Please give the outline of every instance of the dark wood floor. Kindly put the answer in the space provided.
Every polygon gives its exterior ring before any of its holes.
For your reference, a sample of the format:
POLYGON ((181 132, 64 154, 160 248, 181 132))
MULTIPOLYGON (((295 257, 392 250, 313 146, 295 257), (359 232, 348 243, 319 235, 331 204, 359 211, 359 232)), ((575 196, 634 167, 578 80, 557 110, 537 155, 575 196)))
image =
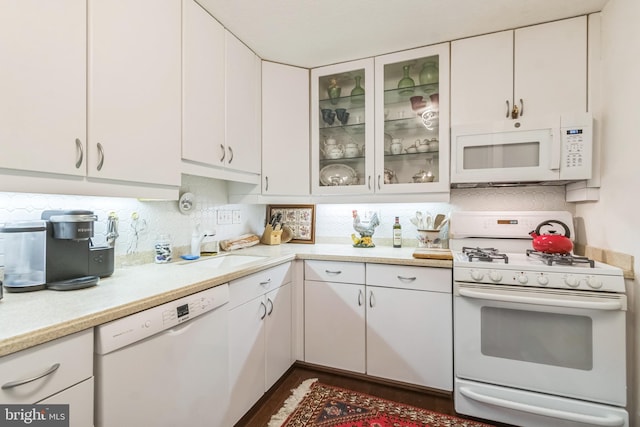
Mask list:
POLYGON ((320 382, 357 391, 390 400, 450 415, 456 415, 451 394, 435 392, 418 388, 408 388, 389 383, 371 381, 362 376, 346 374, 306 365, 297 364, 292 367, 234 427, 263 427, 267 425, 272 415, 277 412, 294 389, 303 381, 310 378, 318 378, 320 382))

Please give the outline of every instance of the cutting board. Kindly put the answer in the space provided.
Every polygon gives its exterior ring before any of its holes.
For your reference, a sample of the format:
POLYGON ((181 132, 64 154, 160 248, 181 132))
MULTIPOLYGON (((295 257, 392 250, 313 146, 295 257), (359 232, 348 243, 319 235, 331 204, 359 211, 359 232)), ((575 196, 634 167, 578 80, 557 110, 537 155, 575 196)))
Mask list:
POLYGON ((453 259, 451 251, 449 249, 427 248, 418 248, 414 250, 413 255, 414 258, 426 259, 430 259, 451 260, 453 259))

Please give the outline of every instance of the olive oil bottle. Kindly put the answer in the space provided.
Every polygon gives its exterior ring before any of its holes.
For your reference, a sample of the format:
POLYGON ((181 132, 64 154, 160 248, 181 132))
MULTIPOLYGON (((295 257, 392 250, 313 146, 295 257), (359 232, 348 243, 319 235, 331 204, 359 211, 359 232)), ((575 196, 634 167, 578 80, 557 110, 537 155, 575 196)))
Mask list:
POLYGON ((395 222, 393 226, 393 247, 396 248, 400 248, 402 245, 402 231, 401 226, 399 222, 399 217, 395 217, 395 222))

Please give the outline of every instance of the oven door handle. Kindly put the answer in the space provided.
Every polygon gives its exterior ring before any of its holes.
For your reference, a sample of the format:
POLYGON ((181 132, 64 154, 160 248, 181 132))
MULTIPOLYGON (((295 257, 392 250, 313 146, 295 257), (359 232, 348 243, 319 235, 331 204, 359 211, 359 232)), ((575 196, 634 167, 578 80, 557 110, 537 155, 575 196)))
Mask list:
POLYGON ((531 304, 569 308, 588 309, 614 311, 625 310, 626 308, 624 303, 621 299, 611 300, 588 301, 565 298, 540 297, 508 294, 501 294, 497 292, 486 292, 482 290, 473 289, 459 288, 459 295, 470 298, 481 299, 495 301, 531 304))
POLYGON ((483 403, 523 412, 575 422, 592 425, 612 427, 623 426, 625 421, 622 417, 612 414, 607 414, 603 416, 595 416, 548 408, 530 405, 528 404, 495 397, 482 394, 465 387, 460 387, 460 393, 470 399, 483 403))

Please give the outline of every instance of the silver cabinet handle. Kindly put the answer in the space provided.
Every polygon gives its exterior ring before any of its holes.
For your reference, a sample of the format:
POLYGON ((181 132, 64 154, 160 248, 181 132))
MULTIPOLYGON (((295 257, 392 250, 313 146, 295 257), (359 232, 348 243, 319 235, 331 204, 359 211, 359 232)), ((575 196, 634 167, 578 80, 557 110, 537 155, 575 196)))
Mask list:
POLYGON ((524 115, 524 111, 523 100, 521 97, 520 102, 520 107, 521 105, 520 112, 520 116, 523 116, 524 115))
POLYGON ((227 147, 229 152, 230 157, 228 163, 231 164, 233 160, 233 151, 231 147, 227 147))
POLYGON ((268 191, 269 185, 268 176, 265 176, 265 191, 268 191))
POLYGON ((83 145, 80 139, 76 138, 75 141, 77 152, 77 160, 74 166, 78 169, 82 165, 83 161, 84 154, 83 149, 83 145))
POLYGON ((258 283, 262 286, 265 286, 270 284, 271 282, 271 278, 270 278, 265 281, 258 283))
POLYGON ((378 178, 378 190, 382 189, 381 188, 381 186, 380 179, 381 181, 381 176, 379 173, 378 178))
POLYGON ((22 385, 27 384, 52 374, 60 367, 60 363, 56 363, 44 372, 33 377, 21 380, 14 381, 6 383, 2 385, 1 389, 9 389, 17 387, 22 385))
POLYGON ((326 275, 327 274, 330 274, 337 275, 342 273, 343 272, 339 270, 335 271, 325 270, 326 275))
POLYGON ((363 300, 362 302, 363 292, 362 290, 359 290, 358 299, 358 306, 362 306, 363 300))
POLYGON ((224 160, 226 156, 226 152, 225 148, 223 144, 220 144, 221 151, 222 153, 222 157, 220 158, 220 162, 224 162, 224 160))
POLYGON ((266 317, 267 313, 267 308, 263 301, 260 304, 264 311, 260 318, 260 320, 262 320, 266 317))
POLYGON ((370 291, 369 304, 370 308, 373 308, 375 304, 375 300, 373 291, 370 291))
POLYGON ((274 308, 274 305, 271 299, 269 297, 267 300, 267 304, 271 306, 270 307, 268 310, 267 315, 269 315, 269 317, 272 313, 274 308))
POLYGON ((369 175, 368 178, 368 189, 371 190, 371 175, 369 175))
POLYGON ((97 170, 100 172, 103 166, 105 157, 104 155, 104 151, 103 147, 101 143, 97 143, 97 147, 99 156, 99 162, 98 160, 97 170))
POLYGON ((506 100, 506 118, 509 118, 511 113, 510 103, 509 100, 506 100))
POLYGON ((397 278, 401 281, 415 281, 416 279, 416 277, 407 277, 398 275, 397 278))

